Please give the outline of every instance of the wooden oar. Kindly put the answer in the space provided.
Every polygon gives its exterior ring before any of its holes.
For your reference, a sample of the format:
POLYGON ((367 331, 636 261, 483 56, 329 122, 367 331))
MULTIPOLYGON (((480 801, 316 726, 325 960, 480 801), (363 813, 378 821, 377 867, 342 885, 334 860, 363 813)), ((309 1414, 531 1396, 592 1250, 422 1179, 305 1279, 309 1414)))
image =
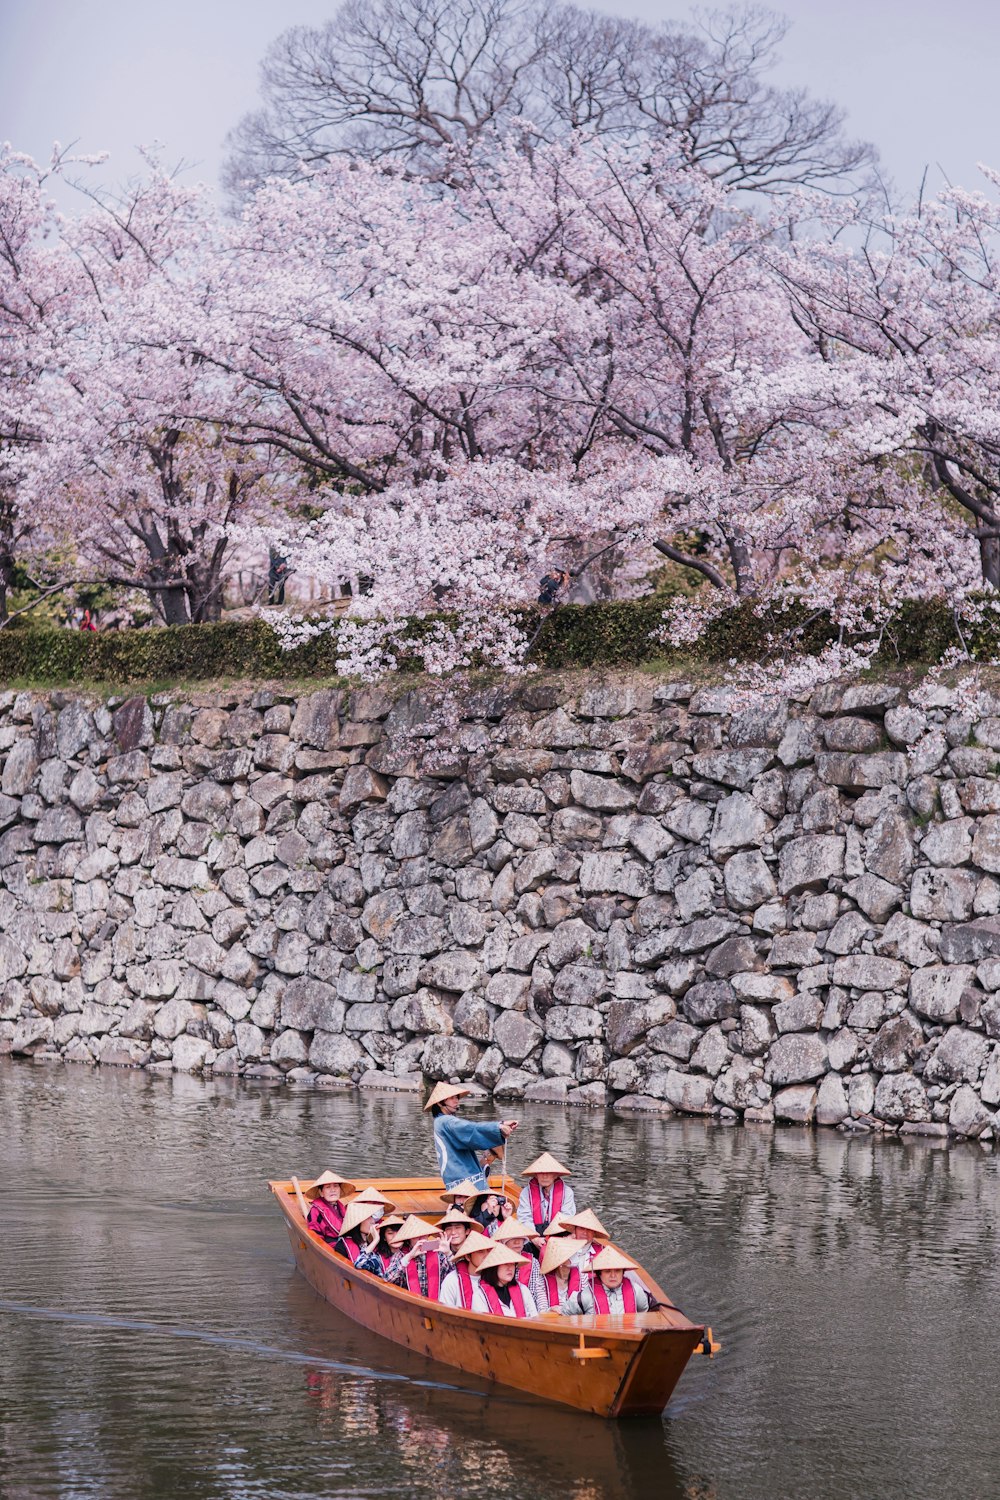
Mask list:
POLYGON ((300 1211, 304 1220, 308 1220, 308 1206, 297 1177, 293 1175, 291 1180, 295 1191, 300 1211))
POLYGON ((722 1349, 722 1344, 713 1338, 713 1330, 709 1325, 705 1330, 703 1338, 692 1352, 696 1354, 704 1355, 711 1359, 722 1349))

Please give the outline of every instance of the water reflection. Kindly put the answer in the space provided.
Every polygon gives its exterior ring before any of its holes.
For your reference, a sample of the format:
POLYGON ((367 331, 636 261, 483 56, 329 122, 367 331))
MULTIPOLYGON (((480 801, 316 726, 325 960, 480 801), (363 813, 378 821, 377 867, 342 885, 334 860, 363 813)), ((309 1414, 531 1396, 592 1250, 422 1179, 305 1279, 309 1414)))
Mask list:
POLYGON ((667 1454, 662 1423, 644 1423, 625 1429, 615 1424, 585 1423, 571 1414, 556 1411, 540 1422, 537 1407, 500 1403, 488 1397, 466 1398, 453 1403, 445 1414, 430 1392, 408 1393, 375 1385, 344 1392, 342 1380, 326 1371, 312 1371, 307 1379, 307 1399, 320 1410, 319 1429, 352 1441, 374 1440, 390 1462, 396 1488, 403 1493, 421 1493, 430 1476, 438 1476, 439 1493, 449 1493, 448 1484, 456 1485, 454 1492, 482 1495, 555 1494, 577 1500, 617 1500, 643 1493, 642 1486, 655 1474, 658 1494, 666 1500, 680 1500, 692 1493, 681 1484, 667 1454))
POLYGON ((767 1495, 775 1500, 979 1496, 994 1493, 1000 1445, 992 1398, 998 1328, 997 1161, 980 1148, 707 1126, 695 1120, 622 1120, 582 1111, 526 1110, 516 1160, 550 1149, 574 1163, 580 1205, 593 1202, 691 1317, 713 1323, 726 1348, 717 1362, 693 1361, 663 1422, 615 1426, 484 1389, 480 1383, 387 1345, 329 1309, 292 1269, 284 1227, 262 1187, 264 1178, 333 1165, 373 1174, 427 1172, 431 1160, 426 1125, 413 1100, 252 1089, 232 1083, 0 1063, 0 1493, 5 1497, 125 1497, 453 1496, 514 1500, 529 1495, 720 1500, 767 1495))
POLYGON ((233 1351, 218 1343, 200 1349, 194 1363, 164 1336, 146 1342, 140 1358, 147 1385, 136 1389, 137 1350, 128 1335, 149 1332, 109 1320, 84 1325, 46 1318, 19 1347, 8 1322, 3 1335, 5 1420, 0 1425, 0 1473, 6 1476, 3 1495, 174 1496, 397 1494, 516 1496, 533 1489, 590 1500, 638 1495, 653 1472, 664 1500, 691 1495, 671 1467, 660 1422, 621 1428, 553 1410, 540 1421, 538 1406, 419 1382, 411 1384, 308 1363, 284 1369, 277 1351, 250 1350, 258 1361, 231 1363, 233 1351), (60 1368, 73 1370, 75 1390, 71 1400, 60 1385, 60 1368))

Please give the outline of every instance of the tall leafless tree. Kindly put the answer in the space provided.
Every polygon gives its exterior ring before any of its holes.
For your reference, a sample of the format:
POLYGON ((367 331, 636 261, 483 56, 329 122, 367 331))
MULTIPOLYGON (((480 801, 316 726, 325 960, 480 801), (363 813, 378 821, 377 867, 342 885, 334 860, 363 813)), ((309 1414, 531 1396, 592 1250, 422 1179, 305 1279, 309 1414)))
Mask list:
POLYGON ((461 151, 493 131, 527 122, 541 139, 551 139, 573 130, 625 137, 646 136, 672 144, 680 162, 694 163, 733 186, 774 193, 804 184, 841 189, 874 163, 872 147, 845 139, 842 111, 799 90, 779 89, 766 81, 787 26, 779 17, 754 6, 709 13, 696 22, 655 27, 567 4, 547 5, 544 0, 343 0, 331 21, 319 28, 293 27, 276 38, 262 64, 262 104, 232 131, 225 180, 237 201, 268 175, 295 177, 338 152, 399 161, 422 175, 446 182, 456 170, 461 151))

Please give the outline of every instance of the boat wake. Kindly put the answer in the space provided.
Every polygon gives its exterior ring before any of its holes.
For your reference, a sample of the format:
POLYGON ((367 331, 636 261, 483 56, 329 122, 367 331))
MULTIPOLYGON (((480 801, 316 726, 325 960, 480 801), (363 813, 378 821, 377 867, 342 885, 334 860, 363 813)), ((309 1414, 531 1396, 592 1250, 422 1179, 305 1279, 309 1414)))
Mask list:
POLYGON ((456 1392, 466 1395, 481 1396, 482 1390, 443 1381, 410 1376, 403 1373, 381 1370, 354 1363, 272 1346, 254 1340, 191 1327, 89 1312, 78 1312, 0 1299, 0 1312, 75 1325, 115 1329, 169 1338, 193 1340, 202 1343, 251 1353, 263 1358, 307 1366, 353 1377, 419 1388, 456 1392))

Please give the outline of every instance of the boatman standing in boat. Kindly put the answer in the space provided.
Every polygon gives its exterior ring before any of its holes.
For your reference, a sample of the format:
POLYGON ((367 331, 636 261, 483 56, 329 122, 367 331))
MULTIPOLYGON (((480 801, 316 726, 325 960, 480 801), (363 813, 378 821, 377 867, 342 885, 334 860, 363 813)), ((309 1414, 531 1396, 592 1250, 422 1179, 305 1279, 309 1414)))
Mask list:
POLYGON ((478 1188, 487 1185, 486 1169, 481 1165, 477 1152, 501 1151, 509 1137, 518 1125, 514 1119, 478 1124, 457 1118, 461 1098, 470 1094, 471 1090, 461 1085, 441 1082, 435 1085, 424 1108, 431 1111, 434 1123, 434 1142, 440 1173, 446 1188, 467 1179, 478 1188))

